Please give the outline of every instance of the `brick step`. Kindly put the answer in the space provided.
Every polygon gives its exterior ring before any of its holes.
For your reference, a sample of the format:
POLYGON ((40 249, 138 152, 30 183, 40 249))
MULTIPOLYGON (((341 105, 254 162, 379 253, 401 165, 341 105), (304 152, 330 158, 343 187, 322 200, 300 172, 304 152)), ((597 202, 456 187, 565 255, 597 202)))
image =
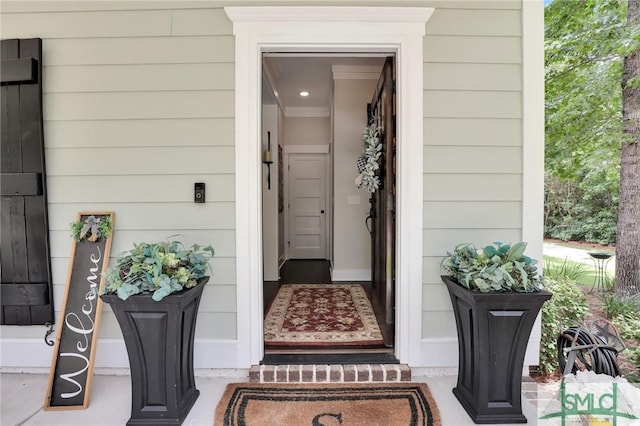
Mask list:
POLYGON ((252 366, 249 372, 249 378, 251 382, 270 383, 292 383, 296 382, 319 383, 378 382, 398 382, 411 380, 411 368, 405 364, 325 364, 315 365, 303 364, 301 365, 262 365, 252 366))

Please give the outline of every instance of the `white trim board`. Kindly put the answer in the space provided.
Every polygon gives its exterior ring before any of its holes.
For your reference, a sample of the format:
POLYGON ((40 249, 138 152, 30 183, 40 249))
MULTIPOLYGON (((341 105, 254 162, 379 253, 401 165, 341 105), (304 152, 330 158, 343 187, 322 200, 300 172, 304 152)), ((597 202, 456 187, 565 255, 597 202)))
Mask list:
POLYGON ((421 292, 422 281, 423 117, 423 40, 426 23, 433 13, 434 8, 385 7, 226 7, 225 11, 233 23, 235 42, 235 133, 236 221, 236 263, 238 303, 238 368, 259 363, 263 356, 262 252, 260 158, 260 106, 261 60, 263 52, 383 52, 396 54, 397 64, 398 166, 396 292, 396 328, 395 356, 403 363, 421 365, 421 324, 414 319, 422 317, 421 292))

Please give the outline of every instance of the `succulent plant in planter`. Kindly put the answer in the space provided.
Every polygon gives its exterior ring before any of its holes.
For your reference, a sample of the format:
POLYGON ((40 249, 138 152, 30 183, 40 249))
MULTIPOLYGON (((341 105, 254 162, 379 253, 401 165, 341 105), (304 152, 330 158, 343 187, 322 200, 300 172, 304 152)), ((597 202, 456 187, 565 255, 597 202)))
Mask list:
POLYGON ((514 291, 519 292, 534 292, 542 290, 542 277, 538 275, 536 260, 524 255, 527 244, 521 241, 513 245, 496 242, 479 249, 469 243, 457 245, 453 252, 448 252, 441 265, 460 284, 468 289, 485 293, 492 292, 514 291))
POLYGON ((522 423, 528 421, 522 413, 521 398, 521 378, 526 348, 536 317, 544 302, 551 297, 551 293, 542 290, 542 279, 537 272, 536 261, 524 255, 526 243, 520 242, 513 245, 494 243, 479 249, 471 244, 460 244, 442 260, 441 266, 452 275, 442 277, 450 296, 457 329, 459 361, 457 386, 453 389, 453 393, 475 423, 522 423))
POLYGON ((205 275, 209 260, 214 256, 214 250, 211 246, 201 247, 197 243, 186 249, 180 242, 172 241, 167 241, 156 243, 144 243, 134 244, 134 248, 130 250, 110 267, 106 275, 106 285, 103 294, 117 293, 118 297, 125 300, 132 295, 142 293, 152 293, 152 300, 161 301, 165 296, 183 289, 195 287, 205 275))
POLYGON ((194 342, 198 309, 204 286, 210 276, 204 276, 214 252, 212 246, 202 247, 196 245, 186 248, 175 240, 156 243, 138 243, 110 267, 106 275, 106 284, 101 297, 111 308, 120 326, 129 358, 132 392, 131 417, 127 424, 140 426, 164 424, 180 425, 199 396, 194 377, 194 342))

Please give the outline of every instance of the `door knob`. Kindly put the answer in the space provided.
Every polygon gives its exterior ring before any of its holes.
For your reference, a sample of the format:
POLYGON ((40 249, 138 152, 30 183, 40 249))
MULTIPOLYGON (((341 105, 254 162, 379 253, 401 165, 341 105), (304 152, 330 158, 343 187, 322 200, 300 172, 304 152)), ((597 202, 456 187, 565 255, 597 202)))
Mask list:
POLYGON ((326 212, 323 210, 320 211, 322 215, 323 214, 326 212))

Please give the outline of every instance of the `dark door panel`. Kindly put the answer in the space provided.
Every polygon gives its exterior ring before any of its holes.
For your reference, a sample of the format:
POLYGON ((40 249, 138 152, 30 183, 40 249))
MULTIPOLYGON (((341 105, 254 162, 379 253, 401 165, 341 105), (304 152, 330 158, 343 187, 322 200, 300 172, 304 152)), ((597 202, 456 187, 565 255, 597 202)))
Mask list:
POLYGON ((372 273, 372 302, 379 324, 381 328, 386 346, 393 347, 395 331, 395 235, 396 224, 395 209, 396 188, 395 179, 396 146, 395 125, 396 121, 395 112, 395 57, 387 57, 371 103, 368 108, 369 124, 373 123, 382 129, 379 137, 382 144, 382 154, 379 160, 379 173, 380 185, 377 191, 371 194, 370 201, 370 217, 371 249, 372 273))

